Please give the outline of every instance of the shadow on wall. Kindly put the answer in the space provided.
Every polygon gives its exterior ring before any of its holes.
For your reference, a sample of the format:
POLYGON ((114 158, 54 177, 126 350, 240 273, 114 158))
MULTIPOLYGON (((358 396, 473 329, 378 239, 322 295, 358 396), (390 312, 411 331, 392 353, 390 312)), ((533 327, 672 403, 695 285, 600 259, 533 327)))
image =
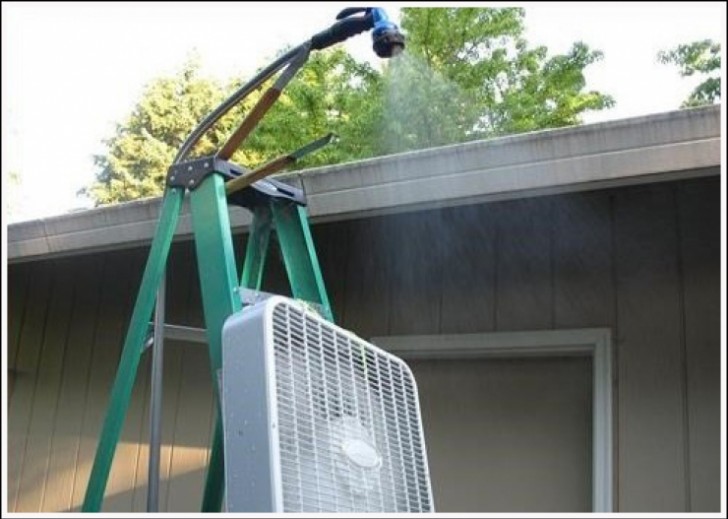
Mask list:
MULTIPOLYGON (((70 466, 47 474, 45 463, 41 460, 25 464, 23 491, 17 497, 14 504, 10 499, 8 511, 21 512, 80 512, 93 458, 89 456, 77 470, 70 466)), ((147 495, 147 461, 146 452, 130 458, 130 450, 146 450, 146 445, 139 449, 137 445, 120 443, 108 484, 101 512, 145 512, 147 495)), ((201 447, 183 447, 187 467, 183 466, 178 460, 175 464, 173 477, 162 477, 160 492, 159 512, 198 512, 201 507, 206 471, 208 449, 201 447)), ((161 474, 169 471, 170 447, 163 446, 161 474)), ((73 439, 67 438, 60 441, 71 444, 73 439)))
MULTIPOLYGON (((19 371, 16 375, 13 394, 8 403, 8 510, 15 512, 50 512, 78 510, 83 500, 98 441, 98 435, 106 409, 110 381, 87 389, 84 380, 68 380, 64 388, 62 402, 56 403, 57 398, 42 389, 43 378, 19 371)), ((160 510, 198 512, 201 504, 211 429, 213 401, 205 350, 191 345, 176 345, 171 341, 165 355, 165 379, 162 430, 160 510)), ((144 357, 140 372, 109 477, 104 511, 144 512, 146 507, 149 423, 149 394, 148 357, 144 357)))
MULTIPOLYGON (((159 512, 185 512, 192 513, 199 512, 202 504, 202 492, 204 484, 206 469, 202 468, 186 473, 177 475, 171 478, 162 481, 160 487, 160 495, 159 512), (169 492, 169 487, 183 487, 192 491, 185 494, 177 492, 173 493, 169 492)), ((117 493, 106 495, 101 512, 146 512, 146 504, 147 486, 145 485, 117 493), (129 507, 129 502, 133 503, 133 508, 129 507)), ((82 506, 78 505, 66 511, 73 512, 80 512, 82 506)))

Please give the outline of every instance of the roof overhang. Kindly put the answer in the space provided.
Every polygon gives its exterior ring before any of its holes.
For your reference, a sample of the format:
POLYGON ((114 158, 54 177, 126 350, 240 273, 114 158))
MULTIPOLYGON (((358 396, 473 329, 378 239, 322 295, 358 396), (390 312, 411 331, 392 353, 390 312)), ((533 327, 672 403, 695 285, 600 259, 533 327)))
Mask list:
MULTIPOLYGON (((277 178, 303 188, 307 194, 309 215, 314 223, 396 212, 603 188, 719 174, 721 141, 720 105, 560 129, 536 132, 387 156, 351 163, 306 170, 277 178)), ((55 256, 131 247, 151 242, 157 221, 160 199, 155 198, 9 225, 8 231, 8 261, 13 262, 35 260, 55 256)), ((251 222, 247 211, 234 207, 229 211, 234 231, 244 231, 251 222)), ((189 239, 192 235, 189 207, 185 204, 176 236, 177 240, 189 239)))

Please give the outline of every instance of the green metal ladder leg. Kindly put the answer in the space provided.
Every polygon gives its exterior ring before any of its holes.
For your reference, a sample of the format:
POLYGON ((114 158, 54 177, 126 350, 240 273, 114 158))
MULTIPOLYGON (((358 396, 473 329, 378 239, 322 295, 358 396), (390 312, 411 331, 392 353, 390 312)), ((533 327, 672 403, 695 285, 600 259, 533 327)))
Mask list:
MULTIPOLYGON (((262 282, 262 278, 271 228, 271 212, 264 207, 259 207, 254 213, 250 231, 240 286, 259 290, 262 282)), ((222 502, 224 482, 224 460, 221 416, 218 408, 215 424, 209 464, 207 473, 202 506, 202 512, 208 512, 220 511, 222 502)), ((213 382, 217 379, 213 370, 213 382)))
POLYGON ((141 356, 143 352, 143 342, 146 336, 155 300, 156 291, 166 264, 172 239, 178 222, 184 190, 180 188, 172 188, 165 193, 162 204, 160 217, 151 246, 131 320, 122 351, 119 367, 111 391, 110 402, 102 429, 82 508, 83 512, 96 512, 100 510, 114 455, 129 404, 141 356))
POLYGON ((224 458, 222 444, 221 410, 218 380, 218 372, 222 365, 222 329, 225 319, 242 308, 238 290, 237 274, 223 178, 216 174, 208 177, 202 183, 191 195, 191 208, 205 321, 207 332, 212 378, 216 404, 216 422, 202 505, 202 512, 218 512, 221 508, 224 486, 224 458))
POLYGON ((271 202, 274 224, 278 237, 292 291, 295 298, 319 304, 324 316, 329 321, 334 322, 333 314, 325 287, 306 214, 305 208, 290 202, 284 202, 274 199, 271 202))
MULTIPOLYGON (((263 205, 255 209, 249 234, 240 286, 257 290, 261 287, 264 269, 270 238, 272 218, 270 210, 263 205)), ((216 418, 210 457, 210 462, 207 474, 202 506, 202 512, 213 512, 221 510, 224 484, 224 460, 221 416, 219 411, 216 418)))
POLYGON ((262 285, 263 275, 267 253, 270 242, 270 237, 272 225, 272 214, 269 206, 260 205, 253 212, 253 218, 249 234, 246 250, 246 254, 243 266, 240 286, 254 290, 260 290, 262 285))
MULTIPOLYGON (((288 201, 271 198, 269 204, 255 208, 241 278, 238 284, 224 182, 221 175, 208 176, 191 195, 191 209, 213 384, 216 403, 216 422, 202 505, 202 512, 212 512, 221 510, 224 487, 224 457, 218 373, 222 365, 222 327, 228 317, 242 309, 239 286, 260 290, 271 232, 275 228, 294 297, 318 304, 326 318, 334 321, 304 208, 288 201)), ((129 404, 158 286, 165 266, 178 221, 184 192, 183 188, 171 188, 165 193, 159 221, 152 244, 111 394, 111 399, 103 427, 82 510, 89 513, 100 510, 114 454, 129 404)))

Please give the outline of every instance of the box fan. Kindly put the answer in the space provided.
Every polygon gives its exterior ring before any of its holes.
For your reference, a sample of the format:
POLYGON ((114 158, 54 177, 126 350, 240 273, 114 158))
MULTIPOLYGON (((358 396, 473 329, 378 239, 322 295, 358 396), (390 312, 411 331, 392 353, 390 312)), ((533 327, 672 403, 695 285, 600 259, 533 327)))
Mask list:
POLYGON ((410 369, 403 361, 324 319, 301 303, 284 297, 274 296, 229 317, 223 329, 223 357, 221 382, 225 459, 225 503, 228 512, 429 512, 434 511, 416 384, 410 369))

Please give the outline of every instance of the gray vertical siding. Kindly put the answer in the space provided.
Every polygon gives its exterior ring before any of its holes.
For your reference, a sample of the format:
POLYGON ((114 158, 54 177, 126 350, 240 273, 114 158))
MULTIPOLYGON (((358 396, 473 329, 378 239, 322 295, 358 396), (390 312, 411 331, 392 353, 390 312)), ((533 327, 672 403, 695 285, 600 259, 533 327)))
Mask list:
POLYGON ((19 337, 19 344, 12 368, 15 374, 15 380, 12 397, 8 402, 8 501, 14 505, 25 503, 24 495, 27 491, 22 484, 25 480, 35 493, 36 488, 43 489, 43 459, 35 463, 28 459, 30 454, 26 448, 29 436, 37 376, 37 371, 39 366, 49 300, 52 288, 52 263, 47 263, 39 266, 29 273, 30 279, 27 298, 24 302, 19 337), (28 478, 28 473, 33 475, 32 480, 28 478))
POLYGON ((719 187, 718 182, 713 182, 712 188, 698 183, 685 183, 676 190, 678 212, 683 301, 684 308, 682 337, 685 362, 684 366, 686 414, 684 424, 688 442, 686 446, 687 468, 690 484, 689 491, 691 510, 698 512, 708 512, 717 510, 720 491, 720 458, 717 452, 720 441, 720 417, 717 411, 720 407, 720 346, 718 331, 720 325, 720 240, 717 236, 719 232, 720 208, 719 187))
POLYGON ((58 396, 58 410, 54 425, 51 451, 45 490, 45 497, 40 504, 40 510, 63 510, 69 507, 74 495, 79 495, 80 490, 75 487, 84 420, 87 384, 95 340, 95 326, 100 308, 99 304, 103 288, 100 279, 106 259, 95 256, 85 256, 76 260, 76 267, 69 275, 77 281, 71 312, 71 321, 65 353, 61 369, 63 374, 58 396))
MULTIPOLYGON (((463 333, 592 327, 609 327, 615 331, 615 508, 620 511, 719 511, 720 418, 719 315, 720 258, 719 177, 701 179, 441 209, 317 225, 313 231, 337 321, 364 337, 409 334, 463 333)), ((76 510, 82 499, 128 319, 147 252, 144 248, 9 266, 8 360, 12 383, 9 401, 8 505, 10 511, 76 510)), ((165 356, 163 476, 161 510, 194 511, 199 507, 213 416, 210 377, 204 347, 170 342, 165 356)), ((145 510, 148 419, 149 361, 145 356, 109 482, 105 511, 145 510)), ((174 244, 170 270, 168 322, 202 326, 200 295, 192 246, 189 242, 174 244)), ((273 254, 265 290, 285 292, 284 273, 273 254)), ((241 251, 245 238, 236 237, 241 251)))
POLYGON ((617 329, 620 419, 618 427, 619 443, 620 506, 629 511, 654 511, 687 510, 689 505, 685 452, 687 443, 683 423, 685 382, 682 369, 681 326, 682 313, 673 186, 664 185, 630 190, 615 201, 615 223, 618 325, 617 329), (646 477, 645 467, 649 467, 658 477, 646 477))
POLYGON ((495 328, 495 313, 496 305, 495 296, 497 288, 496 267, 495 211, 489 205, 474 205, 457 208, 450 208, 442 211, 442 222, 444 227, 434 237, 444 251, 442 274, 440 325, 440 333, 473 333, 479 331, 489 331, 495 328))
POLYGON ((553 290, 553 328, 565 328, 615 326, 616 282, 613 265, 614 253, 612 223, 612 204, 614 197, 595 192, 553 198, 552 248, 553 290))
POLYGON ((552 197, 518 200, 507 204, 500 204, 499 210, 495 216, 497 237, 496 262, 497 291, 495 295, 496 315, 495 326, 496 330, 528 330, 553 328, 553 274, 552 270, 553 202, 552 197))

